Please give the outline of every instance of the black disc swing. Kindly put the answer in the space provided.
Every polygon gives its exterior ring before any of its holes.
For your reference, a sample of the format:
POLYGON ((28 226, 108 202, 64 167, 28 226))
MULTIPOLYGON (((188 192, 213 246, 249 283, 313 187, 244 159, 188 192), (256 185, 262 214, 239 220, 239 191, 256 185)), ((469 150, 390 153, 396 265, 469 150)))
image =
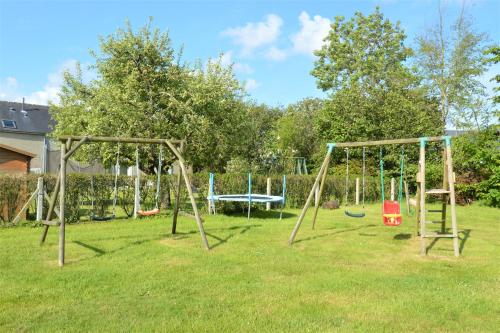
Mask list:
MULTIPOLYGON (((365 211, 357 212, 352 212, 348 210, 349 204, 349 199, 348 201, 349 195, 349 150, 350 149, 346 148, 346 182, 345 186, 346 192, 345 196, 346 198, 346 208, 344 212, 346 216, 357 218, 361 218, 365 217, 365 211)), ((362 208, 364 211, 365 205, 365 147, 363 147, 362 154, 362 208)))

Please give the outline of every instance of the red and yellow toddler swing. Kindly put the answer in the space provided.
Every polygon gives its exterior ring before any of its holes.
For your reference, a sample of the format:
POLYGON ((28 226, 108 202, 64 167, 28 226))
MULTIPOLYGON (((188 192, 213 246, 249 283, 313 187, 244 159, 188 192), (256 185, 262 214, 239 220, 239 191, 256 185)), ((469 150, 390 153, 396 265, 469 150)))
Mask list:
POLYGON ((403 184, 404 160, 404 150, 402 150, 400 164, 400 173, 398 195, 398 201, 390 200, 385 200, 384 175, 384 165, 382 149, 381 147, 380 152, 380 170, 381 192, 381 196, 383 204, 382 211, 383 221, 384 225, 389 226, 399 226, 402 222, 402 218, 400 204, 402 200, 403 184))

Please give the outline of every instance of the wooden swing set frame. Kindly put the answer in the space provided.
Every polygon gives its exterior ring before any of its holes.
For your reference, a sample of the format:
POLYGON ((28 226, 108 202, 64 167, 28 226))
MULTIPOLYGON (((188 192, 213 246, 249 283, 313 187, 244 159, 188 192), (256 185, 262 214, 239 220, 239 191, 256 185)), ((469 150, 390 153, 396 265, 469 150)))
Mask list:
POLYGON ((40 241, 40 246, 44 243, 50 226, 59 226, 59 248, 58 263, 60 267, 64 266, 65 260, 65 205, 66 183, 66 169, 69 158, 84 144, 108 142, 113 143, 148 144, 159 145, 166 145, 175 156, 179 164, 180 168, 177 180, 177 189, 175 197, 172 227, 172 234, 176 234, 177 219, 179 212, 180 187, 183 179, 185 183, 192 207, 204 248, 208 250, 210 249, 204 229, 199 211, 195 200, 182 153, 184 150, 185 141, 183 140, 115 137, 81 136, 62 136, 58 138, 61 143, 60 156, 60 171, 49 204, 46 220, 43 221, 44 227, 40 241), (54 212, 56 203, 59 196, 59 216, 58 220, 52 220, 52 216, 54 212))
MULTIPOLYGON (((316 194, 319 199, 323 190, 330 160, 334 148, 345 148, 390 145, 420 144, 419 157, 419 167, 417 177, 417 211, 418 213, 416 233, 420 238, 420 255, 426 255, 428 250, 426 243, 426 238, 452 238, 454 254, 457 258, 460 255, 458 231, 455 205, 455 190, 454 186, 455 180, 453 169, 451 147, 451 138, 448 136, 441 136, 437 137, 428 137, 387 140, 356 142, 328 143, 327 153, 303 208, 289 238, 288 245, 292 245, 303 221, 306 213, 312 201, 316 191, 320 191, 316 194), (441 189, 434 189, 426 190, 425 181, 426 142, 444 142, 443 151, 443 183, 441 189), (442 206, 441 210, 426 210, 426 195, 434 195, 441 196, 442 206), (446 231, 446 208, 449 201, 450 206, 451 224, 451 233, 446 231), (438 222, 441 226, 441 231, 428 233, 425 225, 438 222), (441 218, 436 221, 426 221, 426 213, 441 213, 441 218)), ((320 203, 320 200, 316 200, 312 220, 312 227, 314 228, 320 203)))

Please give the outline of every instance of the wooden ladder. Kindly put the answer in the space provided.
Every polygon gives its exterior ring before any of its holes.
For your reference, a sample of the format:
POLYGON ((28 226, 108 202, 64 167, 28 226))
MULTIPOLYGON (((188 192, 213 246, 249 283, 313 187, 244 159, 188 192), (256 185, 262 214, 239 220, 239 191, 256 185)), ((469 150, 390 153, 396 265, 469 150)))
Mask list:
POLYGON ((460 255, 459 250, 459 245, 458 230, 456 216, 455 181, 455 177, 453 169, 451 150, 451 142, 450 137, 444 135, 443 139, 444 143, 443 152, 443 179, 442 188, 427 190, 425 184, 425 158, 426 138, 420 138, 420 147, 419 170, 417 176, 417 182, 419 186, 418 192, 420 197, 417 199, 418 207, 418 224, 417 229, 420 236, 420 255, 427 255, 427 249, 426 238, 452 238, 454 254, 457 258, 460 255), (441 197, 441 209, 426 210, 426 197, 429 195, 441 197), (449 209, 451 217, 451 234, 446 227, 447 207, 449 202, 450 207, 449 209), (428 232, 426 226, 430 224, 440 224, 441 227, 439 232, 428 232), (439 219, 429 219, 426 215, 430 213, 441 213, 439 219))

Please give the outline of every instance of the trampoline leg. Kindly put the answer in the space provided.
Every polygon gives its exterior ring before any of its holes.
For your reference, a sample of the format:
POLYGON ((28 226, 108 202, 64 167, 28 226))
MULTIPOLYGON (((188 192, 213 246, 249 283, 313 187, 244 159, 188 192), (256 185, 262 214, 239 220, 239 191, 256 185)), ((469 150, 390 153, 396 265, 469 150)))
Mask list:
POLYGON ((283 205, 282 203, 280 210, 280 222, 282 219, 283 205))
POLYGON ((249 202, 248 207, 248 219, 250 219, 251 204, 249 202))

